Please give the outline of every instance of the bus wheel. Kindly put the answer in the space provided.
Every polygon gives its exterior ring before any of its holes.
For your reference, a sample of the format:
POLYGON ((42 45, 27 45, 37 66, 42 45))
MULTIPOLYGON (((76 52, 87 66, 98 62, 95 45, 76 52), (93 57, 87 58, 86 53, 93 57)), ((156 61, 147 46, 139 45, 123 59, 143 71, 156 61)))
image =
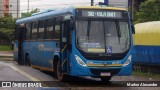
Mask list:
POLYGON ((25 59, 26 65, 26 66, 30 66, 30 60, 29 55, 26 55, 25 59))
POLYGON ((58 79, 58 80, 62 81, 66 81, 67 79, 66 80, 67 76, 60 71, 60 61, 58 61, 56 69, 56 76, 58 79))
POLYGON ((109 82, 109 81, 111 78, 111 76, 107 77, 100 77, 101 81, 104 82, 109 82))

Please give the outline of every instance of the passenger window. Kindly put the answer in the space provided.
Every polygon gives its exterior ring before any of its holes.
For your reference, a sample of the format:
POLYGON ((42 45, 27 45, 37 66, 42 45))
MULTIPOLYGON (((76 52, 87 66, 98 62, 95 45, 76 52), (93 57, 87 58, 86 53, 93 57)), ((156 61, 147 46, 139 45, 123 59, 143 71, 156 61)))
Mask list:
POLYGON ((60 39, 60 24, 56 24, 58 25, 55 25, 55 33, 54 36, 55 34, 55 39, 60 39))
POLYGON ((55 29, 54 33, 55 31, 54 38, 55 39, 60 39, 60 33, 61 25, 62 17, 58 17, 57 19, 56 17, 55 29))
POLYGON ((30 35, 31 27, 31 23, 27 23, 26 26, 26 38, 24 39, 29 40, 30 39, 30 35))
POLYGON ((41 21, 40 20, 38 24, 39 28, 38 39, 44 39, 44 35, 45 25, 46 21, 44 20, 41 21))
POLYGON ((32 25, 32 40, 38 39, 37 38, 37 33, 38 23, 37 22, 33 22, 32 25))
POLYGON ((46 39, 53 39, 53 31, 54 27, 53 29, 54 25, 54 19, 48 19, 47 21, 46 34, 46 39))

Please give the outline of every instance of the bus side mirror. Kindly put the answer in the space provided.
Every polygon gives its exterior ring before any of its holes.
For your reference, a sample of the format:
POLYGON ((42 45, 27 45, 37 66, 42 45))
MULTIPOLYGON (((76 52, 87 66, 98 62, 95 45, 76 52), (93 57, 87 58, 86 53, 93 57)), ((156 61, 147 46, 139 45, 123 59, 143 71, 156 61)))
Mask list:
POLYGON ((70 30, 74 30, 75 26, 75 24, 73 16, 71 16, 70 25, 70 30))
POLYGON ((135 28, 133 24, 131 26, 132 30, 132 34, 135 34, 135 28))
POLYGON ((131 19, 130 18, 131 24, 132 34, 135 34, 135 28, 133 24, 133 20, 131 19))

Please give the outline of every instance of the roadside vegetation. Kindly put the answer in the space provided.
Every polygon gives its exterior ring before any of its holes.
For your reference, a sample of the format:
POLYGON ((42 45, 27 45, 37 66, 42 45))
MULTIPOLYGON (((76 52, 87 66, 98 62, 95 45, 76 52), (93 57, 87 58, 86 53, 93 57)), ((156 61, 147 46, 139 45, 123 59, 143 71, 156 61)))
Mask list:
POLYGON ((4 46, 5 45, 10 45, 12 40, 13 40, 13 37, 10 36, 13 35, 14 31, 14 29, 15 25, 14 27, 15 23, 15 19, 13 19, 11 15, 6 15, 8 16, 2 17, 0 19, 0 45, 4 46))
POLYGON ((134 19, 133 19, 135 24, 138 23, 152 21, 160 21, 160 0, 146 0, 140 4, 139 9, 138 11, 135 11, 134 19))
POLYGON ((140 76, 154 79, 157 80, 155 79, 160 80, 160 74, 149 73, 136 71, 133 71, 132 74, 134 76, 140 76))
MULTIPOLYGON (((8 47, 10 47, 12 42, 14 39, 14 31, 16 19, 13 19, 12 15, 7 15, 3 17, 0 17, 0 47, 1 45, 0 51, 3 51, 12 50, 8 47)), ((36 10, 32 10, 31 12, 26 13, 22 13, 22 18, 31 16, 32 14, 37 12, 40 10, 38 9, 34 9, 36 10)))
POLYGON ((11 51, 12 49, 11 50, 11 45, 0 45, 0 51, 11 51))

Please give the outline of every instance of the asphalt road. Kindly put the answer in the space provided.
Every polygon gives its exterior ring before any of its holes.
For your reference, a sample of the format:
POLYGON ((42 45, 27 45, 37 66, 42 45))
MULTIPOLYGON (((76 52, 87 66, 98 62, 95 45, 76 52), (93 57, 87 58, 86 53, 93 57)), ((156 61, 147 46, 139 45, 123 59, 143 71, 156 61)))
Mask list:
MULTIPOLYGON (((34 82, 32 81, 36 82, 41 83, 43 87, 41 89, 40 87, 36 88, 35 87, 31 88, 13 87, 15 88, 4 87, 0 87, 0 90, 129 90, 160 90, 160 87, 127 87, 124 85, 128 84, 124 81, 131 82, 131 83, 134 81, 141 81, 145 83, 145 81, 149 82, 149 81, 153 82, 153 80, 156 84, 156 81, 160 81, 160 79, 154 79, 146 77, 134 76, 117 76, 112 78, 109 83, 104 83, 100 81, 101 80, 97 78, 85 77, 72 77, 69 82, 61 82, 57 80, 54 76, 52 72, 41 71, 30 67, 17 65, 17 63, 11 60, 5 59, 6 58, 1 58, 0 61, 0 81, 4 81, 3 82, 9 81, 18 81, 27 82, 25 81, 34 82)), ((134 82, 137 83, 139 82, 134 82)), ((0 53, 1 55, 1 51, 0 53)), ((2 82, 0 82, 1 84, 2 82)))

